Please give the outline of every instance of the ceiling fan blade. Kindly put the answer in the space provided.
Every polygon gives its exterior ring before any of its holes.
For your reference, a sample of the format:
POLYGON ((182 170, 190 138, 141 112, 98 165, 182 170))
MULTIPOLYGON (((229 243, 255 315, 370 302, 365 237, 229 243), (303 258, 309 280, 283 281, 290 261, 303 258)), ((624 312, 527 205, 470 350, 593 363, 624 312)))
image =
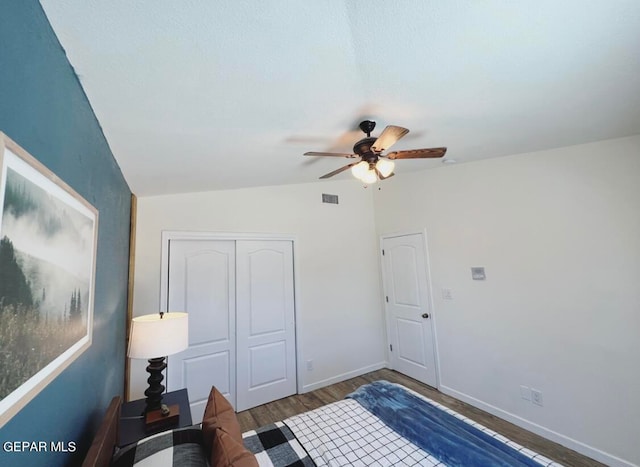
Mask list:
POLYGON ((372 149, 377 152, 381 152, 389 148, 409 132, 409 130, 405 128, 397 126, 390 125, 386 127, 372 146, 372 149))
POLYGON ((387 158, 392 160, 399 159, 407 159, 430 158, 440 158, 444 156, 446 152, 447 148, 445 147, 435 148, 421 149, 398 151, 387 154, 387 158))
POLYGON ((303 154, 306 156, 319 156, 338 157, 353 158, 358 157, 356 154, 342 153, 318 152, 307 152, 303 154))
POLYGON ((346 170, 350 168, 356 164, 360 162, 358 161, 347 165, 335 170, 320 177, 318 178, 323 179, 329 178, 346 170))

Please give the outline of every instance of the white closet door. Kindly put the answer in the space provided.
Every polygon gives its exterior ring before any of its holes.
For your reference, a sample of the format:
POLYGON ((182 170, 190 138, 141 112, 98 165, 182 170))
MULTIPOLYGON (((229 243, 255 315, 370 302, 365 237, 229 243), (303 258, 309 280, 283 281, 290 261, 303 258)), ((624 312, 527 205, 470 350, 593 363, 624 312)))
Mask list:
POLYGON ((193 423, 200 423, 212 384, 234 405, 236 400, 235 283, 235 242, 231 240, 171 240, 169 244, 169 264, 168 311, 186 311, 189 315, 189 348, 178 354, 169 356, 167 372, 167 389, 171 391, 182 388, 188 388, 193 423))
POLYGON ((292 241, 246 241, 242 240, 236 243, 237 331, 237 402, 236 409, 240 411, 294 394, 296 389, 295 334, 292 241))

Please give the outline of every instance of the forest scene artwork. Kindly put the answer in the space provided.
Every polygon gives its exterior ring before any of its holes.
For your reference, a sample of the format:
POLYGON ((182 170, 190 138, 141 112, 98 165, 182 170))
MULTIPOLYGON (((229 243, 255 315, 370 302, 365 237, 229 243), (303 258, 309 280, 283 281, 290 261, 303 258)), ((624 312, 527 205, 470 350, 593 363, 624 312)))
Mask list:
POLYGON ((31 398, 74 358, 91 344, 91 338, 96 214, 64 189, 10 150, 4 150, 0 198, 0 423, 3 413, 17 402, 22 405, 31 398))

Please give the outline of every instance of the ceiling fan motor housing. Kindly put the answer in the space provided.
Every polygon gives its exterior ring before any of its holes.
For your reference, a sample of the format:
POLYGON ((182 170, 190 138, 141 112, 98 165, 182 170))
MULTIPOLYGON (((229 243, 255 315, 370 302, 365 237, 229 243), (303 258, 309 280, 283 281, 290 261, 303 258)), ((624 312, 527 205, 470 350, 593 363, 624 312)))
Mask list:
POLYGON ((360 156, 364 160, 370 162, 375 162, 378 158, 378 156, 371 148, 377 139, 376 137, 368 137, 362 139, 356 143, 353 148, 354 153, 360 156))

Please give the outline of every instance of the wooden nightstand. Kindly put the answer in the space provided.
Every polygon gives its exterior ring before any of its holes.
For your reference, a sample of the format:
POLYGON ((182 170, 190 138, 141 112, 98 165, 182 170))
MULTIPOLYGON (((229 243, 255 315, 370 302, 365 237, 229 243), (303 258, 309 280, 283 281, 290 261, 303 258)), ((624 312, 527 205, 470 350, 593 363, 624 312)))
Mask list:
POLYGON ((173 428, 187 427, 192 425, 192 420, 187 390, 186 388, 164 394, 162 402, 167 405, 171 405, 178 404, 180 408, 180 415, 178 424, 170 428, 161 428, 151 431, 145 431, 143 412, 145 407, 145 399, 140 399, 122 404, 119 423, 118 443, 118 447, 123 447, 129 444, 134 443, 147 436, 173 428))

